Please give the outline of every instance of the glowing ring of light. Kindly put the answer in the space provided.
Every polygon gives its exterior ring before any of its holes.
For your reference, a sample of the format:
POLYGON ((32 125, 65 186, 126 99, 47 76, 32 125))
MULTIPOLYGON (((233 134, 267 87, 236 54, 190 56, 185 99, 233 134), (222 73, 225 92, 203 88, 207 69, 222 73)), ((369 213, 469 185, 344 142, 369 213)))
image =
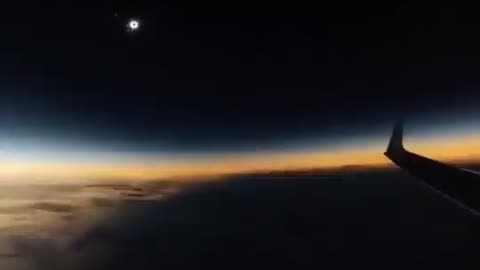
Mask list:
POLYGON ((137 30, 139 28, 140 24, 137 20, 131 20, 128 24, 129 29, 133 31, 133 30, 137 30))

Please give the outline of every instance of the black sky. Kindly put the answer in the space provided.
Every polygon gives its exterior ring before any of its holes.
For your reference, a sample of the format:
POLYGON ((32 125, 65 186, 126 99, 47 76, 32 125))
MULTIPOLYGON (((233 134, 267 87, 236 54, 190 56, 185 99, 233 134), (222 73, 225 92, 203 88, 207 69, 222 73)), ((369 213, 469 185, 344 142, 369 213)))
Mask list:
POLYGON ((408 7, 342 3, 335 7, 316 4, 317 2, 195 1, 61 1, 50 3, 36 1, 3 5, 0 50, 0 116, 5 132, 15 134, 84 138, 100 142, 113 141, 151 145, 167 144, 186 149, 205 149, 266 144, 307 136, 333 137, 389 125, 399 117, 475 110, 479 98, 477 76, 480 66, 478 23, 474 12, 465 7, 418 5, 408 7), (140 18, 143 27, 136 33, 127 33, 125 26, 130 17, 140 18))

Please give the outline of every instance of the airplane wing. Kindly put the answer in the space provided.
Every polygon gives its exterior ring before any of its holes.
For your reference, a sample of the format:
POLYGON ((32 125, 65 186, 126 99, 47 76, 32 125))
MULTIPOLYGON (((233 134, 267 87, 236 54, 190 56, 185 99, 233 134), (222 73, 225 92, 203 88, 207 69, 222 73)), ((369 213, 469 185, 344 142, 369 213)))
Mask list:
POLYGON ((429 158, 410 152, 403 147, 403 123, 400 122, 395 125, 387 150, 384 154, 399 167, 413 175, 421 179, 428 185, 440 193, 451 201, 471 211, 476 214, 480 215, 480 173, 451 166, 429 158))

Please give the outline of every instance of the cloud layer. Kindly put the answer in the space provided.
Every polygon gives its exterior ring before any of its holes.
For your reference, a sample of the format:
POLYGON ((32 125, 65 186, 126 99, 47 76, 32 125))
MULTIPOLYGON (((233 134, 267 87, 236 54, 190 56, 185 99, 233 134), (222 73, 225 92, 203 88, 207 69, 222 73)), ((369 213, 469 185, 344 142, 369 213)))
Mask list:
POLYGON ((371 171, 343 176, 343 181, 331 180, 327 177, 300 176, 296 177, 244 176, 224 181, 196 186, 165 200, 140 200, 122 206, 122 211, 90 228, 65 245, 52 241, 22 248, 39 269, 259 269, 305 269, 367 267, 375 269, 400 269, 411 266, 441 269, 448 267, 478 263, 476 245, 480 239, 478 220, 467 213, 418 185, 415 180, 401 173, 388 171, 371 171))

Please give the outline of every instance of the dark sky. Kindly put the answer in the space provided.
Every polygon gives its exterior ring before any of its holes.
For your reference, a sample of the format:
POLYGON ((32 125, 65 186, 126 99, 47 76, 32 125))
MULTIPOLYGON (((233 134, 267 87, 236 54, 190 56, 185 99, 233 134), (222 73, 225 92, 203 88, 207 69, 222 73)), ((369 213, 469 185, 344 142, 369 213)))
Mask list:
POLYGON ((319 5, 313 2, 203 1, 169 1, 60 1, 49 3, 38 1, 2 4, 0 56, 0 118, 4 132, 19 136, 34 135, 57 138, 78 138, 102 143, 133 144, 154 148, 159 145, 188 150, 272 145, 287 140, 312 136, 330 138, 386 126, 401 117, 470 112, 474 111, 479 102, 477 75, 480 69, 478 16, 467 8, 418 4, 414 7, 340 4, 336 7, 319 5), (139 32, 127 33, 125 25, 131 17, 140 18, 142 26, 139 32))

